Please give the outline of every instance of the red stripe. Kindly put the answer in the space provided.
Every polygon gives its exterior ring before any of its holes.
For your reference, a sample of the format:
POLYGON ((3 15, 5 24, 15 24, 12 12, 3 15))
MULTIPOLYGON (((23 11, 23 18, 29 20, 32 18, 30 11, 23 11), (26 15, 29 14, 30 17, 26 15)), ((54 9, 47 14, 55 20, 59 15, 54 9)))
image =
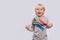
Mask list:
POLYGON ((39 19, 38 19, 40 24, 47 26, 47 22, 46 24, 43 20, 39 19))

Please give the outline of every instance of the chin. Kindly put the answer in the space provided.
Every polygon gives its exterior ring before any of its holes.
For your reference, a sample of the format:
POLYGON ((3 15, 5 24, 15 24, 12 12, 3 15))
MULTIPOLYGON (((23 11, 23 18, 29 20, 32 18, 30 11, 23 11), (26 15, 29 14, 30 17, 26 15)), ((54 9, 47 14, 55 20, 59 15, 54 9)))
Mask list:
POLYGON ((43 15, 38 15, 38 17, 41 17, 43 15))

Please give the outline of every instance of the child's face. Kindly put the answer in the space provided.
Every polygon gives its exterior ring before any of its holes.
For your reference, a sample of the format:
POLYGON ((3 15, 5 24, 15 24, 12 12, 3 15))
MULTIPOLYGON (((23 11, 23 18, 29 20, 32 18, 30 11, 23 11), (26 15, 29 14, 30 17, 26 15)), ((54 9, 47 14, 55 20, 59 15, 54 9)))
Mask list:
POLYGON ((36 15, 39 17, 43 16, 45 11, 44 10, 42 6, 36 6, 35 11, 36 15))

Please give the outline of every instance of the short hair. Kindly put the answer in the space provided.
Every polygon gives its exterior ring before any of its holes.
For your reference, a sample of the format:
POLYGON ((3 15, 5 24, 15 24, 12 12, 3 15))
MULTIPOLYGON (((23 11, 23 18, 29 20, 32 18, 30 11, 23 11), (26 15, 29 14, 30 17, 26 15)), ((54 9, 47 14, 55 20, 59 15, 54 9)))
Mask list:
POLYGON ((42 5, 44 4, 38 3, 37 6, 42 6, 44 11, 45 11, 45 7, 42 5))

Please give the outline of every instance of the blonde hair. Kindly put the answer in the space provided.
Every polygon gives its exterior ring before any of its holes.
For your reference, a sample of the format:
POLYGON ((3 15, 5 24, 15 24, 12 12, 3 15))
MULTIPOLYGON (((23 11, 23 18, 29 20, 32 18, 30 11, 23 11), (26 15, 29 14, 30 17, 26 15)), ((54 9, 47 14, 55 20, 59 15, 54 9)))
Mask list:
MULTIPOLYGON (((38 3, 37 6, 42 6, 44 11, 45 11, 45 7, 40 3, 38 3)), ((36 8, 36 7, 35 6, 35 8, 36 8)))

